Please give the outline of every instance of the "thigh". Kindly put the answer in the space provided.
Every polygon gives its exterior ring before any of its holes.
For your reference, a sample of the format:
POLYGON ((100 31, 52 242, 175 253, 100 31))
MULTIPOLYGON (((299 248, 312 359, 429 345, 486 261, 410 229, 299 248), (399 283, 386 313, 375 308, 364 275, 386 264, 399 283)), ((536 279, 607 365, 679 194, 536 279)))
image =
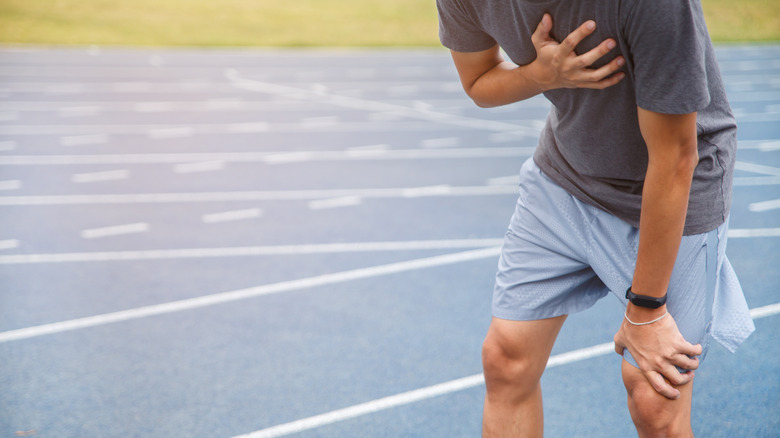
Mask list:
POLYGON ((506 233, 499 262, 493 297, 493 316, 503 319, 519 321, 544 319, 573 313, 587 309, 607 293, 607 289, 588 264, 587 257, 589 251, 588 228, 589 219, 574 198, 550 180, 529 160, 524 165, 520 175, 520 190, 515 210, 506 233))

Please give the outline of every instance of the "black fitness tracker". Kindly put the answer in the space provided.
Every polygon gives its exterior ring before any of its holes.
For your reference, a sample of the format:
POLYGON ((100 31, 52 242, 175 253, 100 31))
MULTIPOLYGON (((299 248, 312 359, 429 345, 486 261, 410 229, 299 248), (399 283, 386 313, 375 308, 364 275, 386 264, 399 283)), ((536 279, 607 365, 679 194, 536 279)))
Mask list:
POLYGON ((655 297, 643 295, 635 294, 631 289, 631 287, 629 287, 626 292, 626 298, 633 304, 637 306, 647 308, 656 309, 662 306, 666 303, 667 299, 667 295, 660 297, 655 297))

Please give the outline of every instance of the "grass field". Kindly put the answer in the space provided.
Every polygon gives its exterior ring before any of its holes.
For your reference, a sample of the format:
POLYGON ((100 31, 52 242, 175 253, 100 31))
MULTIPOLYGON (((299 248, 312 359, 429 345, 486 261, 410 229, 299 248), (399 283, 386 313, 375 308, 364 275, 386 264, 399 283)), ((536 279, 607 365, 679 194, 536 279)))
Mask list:
MULTIPOLYGON (((258 0, 0 0, 0 43, 90 45, 194 46, 351 47, 413 47, 438 46, 435 0, 298 0, 294 1, 258 0)), ((702 0, 712 37, 716 42, 743 42, 780 41, 780 0, 702 0)))

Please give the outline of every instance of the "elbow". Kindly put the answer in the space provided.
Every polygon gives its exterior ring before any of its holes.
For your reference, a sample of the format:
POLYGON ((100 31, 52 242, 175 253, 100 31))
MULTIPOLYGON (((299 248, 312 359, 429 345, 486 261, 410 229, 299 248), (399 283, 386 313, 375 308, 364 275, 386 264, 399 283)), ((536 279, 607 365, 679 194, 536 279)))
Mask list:
POLYGON ((694 137, 692 141, 687 140, 678 141, 672 148, 666 148, 666 152, 650 154, 648 166, 648 171, 651 169, 667 176, 664 177, 677 181, 690 181, 698 164, 699 158, 696 138, 694 137))
POLYGON ((475 105, 480 108, 493 108, 499 105, 493 103, 488 100, 483 98, 479 93, 475 92, 474 87, 470 88, 464 88, 465 92, 475 105))
POLYGON ((687 139, 680 145, 678 160, 677 159, 678 167, 678 172, 688 175, 689 174, 692 176, 699 162, 698 145, 698 139, 695 137, 687 139))
POLYGON ((479 99, 472 98, 472 100, 477 107, 485 109, 486 108, 492 108, 498 106, 498 105, 488 103, 488 102, 477 100, 479 99))

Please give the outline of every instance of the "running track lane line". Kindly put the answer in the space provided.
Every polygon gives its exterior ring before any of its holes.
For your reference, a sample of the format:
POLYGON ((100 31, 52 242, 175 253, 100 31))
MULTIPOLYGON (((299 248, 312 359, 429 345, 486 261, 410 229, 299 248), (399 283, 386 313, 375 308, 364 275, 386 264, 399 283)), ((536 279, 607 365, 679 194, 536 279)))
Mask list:
MULTIPOLYGON (((379 399, 272 427, 242 435, 237 435, 232 438, 275 438, 297 433, 365 415, 400 406, 475 387, 484 384, 484 377, 482 373, 435 385, 379 399)), ((609 342, 556 355, 549 358, 546 368, 550 368, 564 365, 614 353, 614 342, 609 342)), ((759 307, 751 310, 753 320, 780 314, 780 303, 759 307)))
POLYGON ((0 332, 0 343, 42 336, 118 322, 171 313, 272 294, 288 292, 302 289, 391 274, 493 257, 497 257, 500 252, 500 247, 485 248, 405 261, 334 273, 225 292, 120 311, 36 326, 2 332, 0 332))
MULTIPOLYGON (((125 261, 173 259, 234 257, 281 255, 339 253, 354 252, 449 249, 479 248, 493 246, 501 246, 503 238, 476 238, 474 239, 454 239, 407 241, 357 242, 263 246, 192 248, 122 251, 99 252, 19 254, 0 255, 0 265, 11 264, 30 264, 125 261)), ((739 238, 780 237, 780 228, 758 228, 756 229, 729 229, 728 235, 729 239, 739 238)), ((255 213, 250 210, 239 210, 203 216, 205 221, 212 222, 224 214, 231 218, 242 216, 262 215, 262 211, 255 213)), ((16 246, 4 248, 0 242, 0 249, 13 249, 20 245, 17 240, 16 246)))

